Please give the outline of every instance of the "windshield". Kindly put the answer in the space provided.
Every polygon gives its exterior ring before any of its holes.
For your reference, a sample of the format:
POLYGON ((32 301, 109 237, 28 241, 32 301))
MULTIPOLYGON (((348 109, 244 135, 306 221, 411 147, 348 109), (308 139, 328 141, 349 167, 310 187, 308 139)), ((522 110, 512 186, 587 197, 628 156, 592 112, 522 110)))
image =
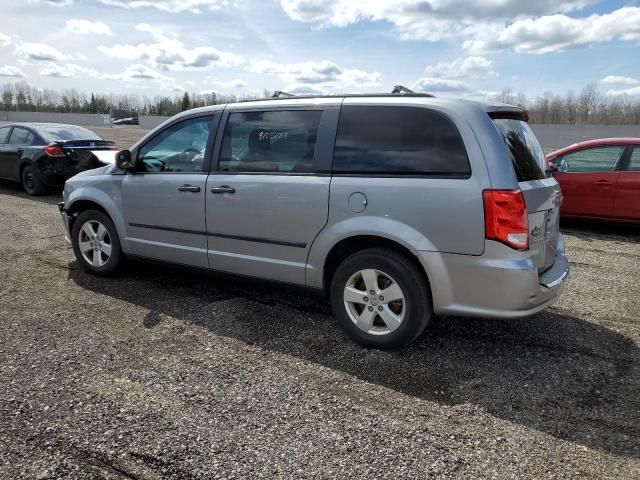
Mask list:
POLYGON ((542 179, 546 178, 546 162, 543 150, 538 141, 535 135, 526 122, 522 120, 506 118, 498 118, 493 120, 508 147, 517 178, 519 182, 542 179))
POLYGON ((103 140, 93 132, 87 129, 81 127, 69 125, 53 125, 51 126, 46 126, 38 127, 38 131, 47 142, 54 142, 78 140, 103 140))

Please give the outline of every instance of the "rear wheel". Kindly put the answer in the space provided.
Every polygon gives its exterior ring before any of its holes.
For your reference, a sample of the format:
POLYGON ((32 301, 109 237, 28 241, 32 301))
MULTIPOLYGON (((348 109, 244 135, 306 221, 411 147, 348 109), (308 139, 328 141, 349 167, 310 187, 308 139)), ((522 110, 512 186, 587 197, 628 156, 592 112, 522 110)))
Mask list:
POLYGON ((109 217, 99 210, 86 210, 78 215, 74 222, 71 235, 74 253, 80 265, 86 272, 101 276, 111 275, 119 266, 121 262, 122 252, 116 229, 109 217))
POLYGON ((343 261, 339 266, 332 280, 330 290, 332 307, 335 315, 340 323, 352 339, 366 346, 383 349, 392 349, 401 347, 411 342, 423 332, 431 315, 431 305, 429 288, 420 270, 406 257, 392 250, 380 249, 369 249, 354 254, 343 261))
POLYGON ((47 187, 39 172, 33 165, 27 165, 23 168, 21 177, 22 185, 24 189, 27 194, 35 196, 45 194, 47 191, 47 187))

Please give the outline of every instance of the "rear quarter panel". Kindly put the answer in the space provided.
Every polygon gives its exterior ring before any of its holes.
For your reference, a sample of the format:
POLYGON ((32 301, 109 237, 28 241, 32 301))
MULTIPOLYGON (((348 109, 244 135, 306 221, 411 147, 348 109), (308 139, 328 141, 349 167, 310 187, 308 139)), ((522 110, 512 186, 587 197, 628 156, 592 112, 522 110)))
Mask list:
MULTIPOLYGON (((323 284, 324 261, 331 250, 338 242, 351 237, 363 235, 379 236, 396 242, 410 250, 418 251, 444 252, 468 255, 481 255, 484 250, 484 212, 482 192, 485 188, 490 188, 490 180, 484 157, 484 153, 470 124, 465 118, 466 111, 452 111, 432 100, 428 107, 442 112, 456 124, 462 136, 468 154, 472 173, 468 179, 441 178, 409 178, 398 176, 383 177, 334 175, 331 181, 328 222, 313 244, 309 254, 307 269, 307 285, 320 288, 323 284), (366 198, 366 208, 360 213, 355 213, 349 205, 349 197, 355 193, 362 193, 366 198)), ((364 103, 362 99, 347 99, 351 103, 364 103)), ((397 99, 394 104, 406 104, 405 99, 397 99)))

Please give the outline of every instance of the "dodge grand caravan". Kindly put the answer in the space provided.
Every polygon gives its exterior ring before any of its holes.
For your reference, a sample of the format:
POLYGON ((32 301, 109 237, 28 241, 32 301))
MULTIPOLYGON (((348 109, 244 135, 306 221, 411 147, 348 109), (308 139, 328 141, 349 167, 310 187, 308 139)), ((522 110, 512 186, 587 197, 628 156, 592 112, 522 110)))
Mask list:
POLYGON ((108 275, 127 257, 140 257, 318 289, 327 292, 339 323, 354 340, 375 348, 396 348, 411 342, 423 331, 432 314, 509 318, 527 317, 547 307, 557 298, 570 269, 559 228, 560 187, 547 172, 543 152, 519 107, 413 94, 283 98, 206 107, 180 113, 148 134, 130 149, 118 153, 116 164, 81 173, 66 182, 60 213, 79 265, 91 274, 108 275))

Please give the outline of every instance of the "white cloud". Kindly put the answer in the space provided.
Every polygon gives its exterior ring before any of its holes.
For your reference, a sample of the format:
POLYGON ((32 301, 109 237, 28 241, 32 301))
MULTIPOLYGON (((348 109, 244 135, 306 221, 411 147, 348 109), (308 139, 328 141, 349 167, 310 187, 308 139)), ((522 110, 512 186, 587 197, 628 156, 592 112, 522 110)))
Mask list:
POLYGON ((12 42, 12 38, 4 34, 0 33, 0 47, 4 47, 9 46, 12 42))
POLYGON ((427 77, 446 78, 451 79, 477 77, 494 77, 498 76, 496 72, 492 70, 493 62, 485 57, 477 56, 469 56, 455 59, 451 62, 442 62, 426 67, 424 72, 427 77))
POLYGON ((229 52, 225 52, 209 46, 198 47, 191 49, 185 47, 183 43, 175 33, 165 31, 147 24, 140 24, 136 26, 136 30, 151 34, 156 41, 148 44, 142 43, 136 45, 128 44, 116 44, 109 47, 105 46, 97 47, 101 52, 111 57, 129 60, 145 61, 150 63, 155 67, 167 71, 181 71, 187 69, 204 69, 214 67, 231 67, 240 65, 245 60, 241 57, 229 52))
POLYGON ((43 67, 40 71, 40 75, 45 76, 57 78, 69 78, 75 75, 71 72, 73 72, 73 65, 67 64, 64 68, 58 64, 52 63, 43 67))
POLYGON ((634 78, 622 76, 609 75, 600 80, 599 83, 603 84, 612 85, 636 85, 640 84, 640 80, 634 78))
POLYGON ((314 86, 303 84, 293 84, 287 85, 284 89, 284 91, 290 94, 295 95, 321 95, 325 93, 323 91, 313 87, 314 86))
POLYGON ((608 90, 607 95, 611 97, 626 96, 640 96, 640 86, 636 87, 630 88, 628 89, 614 90, 608 90))
POLYGON ((239 89, 248 87, 248 83, 241 79, 235 79, 228 81, 219 81, 210 79, 205 83, 224 89, 239 89))
POLYGON ((573 48, 619 39, 629 41, 640 41, 640 7, 625 7, 606 14, 595 14, 588 17, 574 18, 564 15, 554 15, 518 20, 494 33, 489 37, 485 35, 466 41, 463 46, 469 50, 478 51, 490 51, 504 49, 512 49, 517 52, 539 54, 564 51, 573 48))
POLYGON ((74 1, 75 0, 29 0, 29 3, 36 4, 40 3, 59 7, 72 5, 74 1))
POLYGON ((280 0, 281 7, 289 17, 295 20, 325 26, 336 26, 340 27, 364 21, 385 21, 395 25, 402 39, 434 41, 476 31, 479 24, 495 23, 522 17, 572 11, 597 2, 597 0, 539 0, 535 1, 509 0, 399 0, 392 2, 385 0, 280 0))
POLYGON ((56 78, 73 78, 80 77, 91 78, 99 80, 120 81, 131 82, 140 88, 146 86, 145 83, 151 82, 167 89, 175 89, 184 90, 181 86, 177 85, 175 79, 157 71, 145 65, 139 64, 132 64, 123 71, 117 74, 100 72, 95 69, 68 62, 61 64, 53 62, 49 62, 42 67, 40 71, 40 75, 56 78))
POLYGON ((120 74, 115 76, 117 78, 127 80, 158 80, 166 77, 160 73, 146 66, 138 64, 134 64, 129 66, 125 71, 120 74))
POLYGON ((466 82, 459 80, 428 77, 423 77, 416 81, 412 86, 412 90, 419 92, 429 93, 438 94, 436 93, 459 94, 469 93, 473 91, 466 82))
POLYGON ((28 77, 18 67, 9 65, 4 66, 0 67, 0 77, 7 77, 24 78, 28 77))
POLYGON ((66 59, 67 57, 53 47, 39 43, 23 43, 16 48, 15 55, 25 57, 32 60, 39 61, 61 61, 66 59))
POLYGON ((512 0, 398 0, 394 2, 383 0, 280 0, 280 5, 290 18, 324 27, 341 27, 360 22, 383 21, 391 24, 397 29, 400 39, 436 41, 449 38, 464 38, 463 47, 472 52, 494 51, 511 49, 519 53, 544 54, 613 40, 640 41, 640 7, 625 7, 606 13, 577 18, 566 15, 567 12, 579 10, 588 5, 598 3, 598 0, 540 0, 534 1, 512 0))
POLYGON ((163 11, 171 13, 178 13, 188 11, 197 14, 202 13, 202 8, 206 8, 211 11, 219 10, 223 6, 228 6, 230 2, 226 0, 98 0, 103 4, 111 6, 115 6, 125 8, 144 8, 151 7, 163 11))
POLYGON ((103 78, 103 75, 94 69, 81 66, 73 63, 67 62, 62 64, 53 62, 48 62, 40 69, 39 73, 41 76, 45 76, 57 78, 69 78, 81 76, 96 78, 103 78))
POLYGON ((267 60, 252 62, 250 70, 257 73, 276 75, 291 88, 299 89, 304 86, 315 91, 330 91, 343 90, 350 87, 374 87, 380 85, 380 72, 369 72, 357 69, 344 68, 330 61, 311 61, 289 64, 282 64, 267 60))
POLYGON ((65 30, 70 33, 85 35, 85 34, 98 35, 114 35, 110 28, 110 27, 101 21, 93 21, 82 19, 70 19, 66 21, 66 26, 65 30))

